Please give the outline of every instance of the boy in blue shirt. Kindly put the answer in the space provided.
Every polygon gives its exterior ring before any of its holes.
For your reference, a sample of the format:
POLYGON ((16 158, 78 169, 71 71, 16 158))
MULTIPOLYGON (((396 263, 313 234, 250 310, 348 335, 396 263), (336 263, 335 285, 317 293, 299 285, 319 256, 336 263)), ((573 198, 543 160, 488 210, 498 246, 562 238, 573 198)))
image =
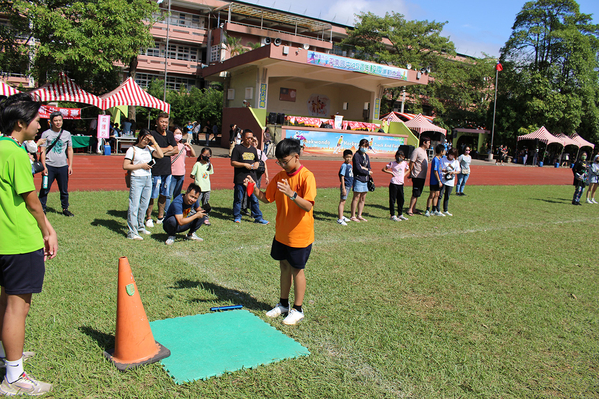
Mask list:
POLYGON ((183 232, 189 230, 186 238, 191 240, 200 241, 204 241, 194 233, 204 224, 206 213, 201 207, 199 199, 201 192, 201 188, 192 182, 189 186, 185 194, 181 194, 174 199, 169 207, 163 222, 163 226, 164 230, 169 236, 165 243, 167 245, 173 245, 176 233, 183 232))
POLYGON ((347 196, 353 185, 354 176, 353 178, 352 157, 352 151, 348 149, 343 152, 344 163, 341 166, 339 171, 340 187, 340 200, 338 208, 338 218, 337 223, 344 226, 347 226, 347 222, 351 220, 343 216, 344 208, 347 196))
POLYGON ((445 153, 445 148, 443 144, 438 144, 435 148, 435 157, 433 158, 430 176, 430 194, 427 200, 427 208, 424 216, 429 217, 431 216, 430 208, 433 204, 433 211, 432 215, 439 216, 446 216, 438 210, 438 204, 439 196, 442 185, 441 178, 442 169, 441 171, 441 159, 445 153))

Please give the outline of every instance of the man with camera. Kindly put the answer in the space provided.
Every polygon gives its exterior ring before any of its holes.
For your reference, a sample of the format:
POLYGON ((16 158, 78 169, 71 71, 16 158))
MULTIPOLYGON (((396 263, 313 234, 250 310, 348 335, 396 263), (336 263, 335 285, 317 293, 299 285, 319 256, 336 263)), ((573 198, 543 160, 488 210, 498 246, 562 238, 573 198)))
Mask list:
POLYGON ((176 234, 189 230, 186 238, 190 240, 203 241, 203 239, 197 236, 195 232, 204 224, 206 214, 209 210, 209 204, 204 205, 206 209, 202 209, 199 199, 201 192, 200 187, 193 183, 189 185, 185 194, 178 195, 172 202, 168 210, 163 223, 164 230, 169 236, 165 243, 167 245, 172 245, 176 238, 176 234))
POLYGON ((45 214, 46 208, 47 197, 53 183, 56 179, 59 189, 63 215, 70 217, 75 216, 69 210, 69 200, 68 183, 69 177, 73 172, 73 153, 71 133, 63 129, 63 115, 59 112, 52 112, 49 117, 51 128, 42 133, 42 139, 46 139, 45 143, 41 145, 42 151, 40 154, 40 160, 44 166, 42 185, 39 195, 40 202, 45 214))

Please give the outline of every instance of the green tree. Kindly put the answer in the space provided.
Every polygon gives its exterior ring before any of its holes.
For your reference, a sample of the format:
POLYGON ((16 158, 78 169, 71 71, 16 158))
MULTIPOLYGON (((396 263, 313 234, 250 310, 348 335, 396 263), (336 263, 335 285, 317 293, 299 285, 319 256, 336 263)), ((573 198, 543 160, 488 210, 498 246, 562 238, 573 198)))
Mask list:
MULTIPOLYGON (((21 21, 19 26, 28 25, 31 36, 36 40, 31 73, 41 85, 58 72, 65 69, 83 88, 97 92, 113 89, 118 83, 118 67, 115 63, 129 64, 139 53, 140 49, 145 48, 154 43, 149 29, 156 20, 155 16, 159 9, 155 2, 142 0, 12 0, 7 11, 12 21, 21 21)), ((13 45, 12 49, 23 53, 23 49, 13 45)))
MULTIPOLYGON (((451 59, 455 54, 454 44, 446 37, 441 35, 441 31, 445 23, 424 21, 407 21, 403 15, 395 12, 387 13, 382 17, 369 12, 358 14, 359 21, 342 44, 347 49, 354 49, 357 58, 395 66, 405 68, 409 65, 413 68, 419 70, 424 69, 429 71, 432 78, 427 86, 418 85, 406 87, 410 104, 409 109, 413 112, 421 112, 424 105, 430 105, 438 112, 444 112, 448 102, 444 102, 439 99, 458 79, 455 72, 457 63, 451 59)), ((402 94, 402 88, 387 89, 380 108, 384 111, 390 110, 402 94)))
POLYGON ((576 131, 584 138, 597 141, 599 128, 599 101, 598 78, 599 26, 591 23, 592 15, 580 13, 578 4, 572 0, 539 0, 526 3, 516 17, 511 36, 501 50, 501 58, 506 68, 500 73, 499 94, 497 101, 498 133, 514 138, 520 127, 531 125, 544 126, 552 133, 572 133, 576 131))

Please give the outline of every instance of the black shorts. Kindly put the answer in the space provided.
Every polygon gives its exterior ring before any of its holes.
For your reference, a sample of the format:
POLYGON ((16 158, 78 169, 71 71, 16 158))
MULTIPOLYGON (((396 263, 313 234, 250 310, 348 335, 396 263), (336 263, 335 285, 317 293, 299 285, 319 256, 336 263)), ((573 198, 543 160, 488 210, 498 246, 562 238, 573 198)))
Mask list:
POLYGON ((429 186, 431 192, 439 192, 443 186, 441 184, 441 187, 438 183, 436 184, 430 184, 430 188, 429 186))
POLYGON ((293 267, 297 269, 304 269, 310 254, 311 250, 312 244, 306 247, 302 248, 296 248, 288 246, 279 242, 274 238, 271 250, 271 257, 276 260, 280 261, 285 260, 293 267))
POLYGON ((417 198, 421 196, 424 187, 425 181, 425 179, 417 178, 412 178, 412 182, 413 186, 412 191, 412 197, 417 198))
POLYGON ((10 255, 0 255, 0 286, 4 287, 6 294, 11 295, 19 295, 37 293, 41 292, 45 273, 44 252, 44 248, 36 251, 24 254, 10 255))

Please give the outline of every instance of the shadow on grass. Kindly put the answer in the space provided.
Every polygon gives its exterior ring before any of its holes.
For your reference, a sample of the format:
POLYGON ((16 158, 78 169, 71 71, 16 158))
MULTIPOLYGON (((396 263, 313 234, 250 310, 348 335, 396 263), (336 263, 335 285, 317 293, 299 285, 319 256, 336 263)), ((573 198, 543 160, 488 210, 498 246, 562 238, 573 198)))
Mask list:
MULTIPOLYGON (((187 289, 198 288, 209 292, 218 297, 218 301, 226 302, 230 302, 234 304, 239 304, 249 309, 256 310, 270 310, 272 305, 257 301, 255 298, 244 292, 238 290, 226 288, 212 283, 196 281, 185 279, 176 281, 172 289, 187 289)), ((214 302, 214 299, 207 300, 196 298, 189 301, 193 303, 209 302, 214 302)))
POLYGON ((91 223, 92 226, 102 226, 112 231, 123 235, 127 235, 128 231, 126 224, 126 219, 125 217, 124 222, 120 222, 115 220, 109 219, 101 219, 95 218, 91 223))
POLYGON ((102 332, 88 326, 82 326, 78 328, 81 332, 87 335, 96 341, 99 347, 105 351, 114 348, 115 344, 115 338, 113 335, 102 332))
MULTIPOLYGON (((213 206, 210 211, 209 216, 210 218, 214 218, 224 220, 232 220, 233 218, 233 213, 232 208, 229 208, 213 206)), ((232 200, 231 198, 231 202, 232 204, 232 200)))
POLYGON ((564 204, 571 203, 572 201, 572 199, 566 199, 562 198, 556 199, 557 198, 552 199, 546 198, 533 198, 533 200, 539 201, 556 204, 564 204))
POLYGON ((128 211, 126 210, 107 210, 107 212, 106 213, 111 216, 117 217, 122 219, 127 220, 128 215, 128 211))

